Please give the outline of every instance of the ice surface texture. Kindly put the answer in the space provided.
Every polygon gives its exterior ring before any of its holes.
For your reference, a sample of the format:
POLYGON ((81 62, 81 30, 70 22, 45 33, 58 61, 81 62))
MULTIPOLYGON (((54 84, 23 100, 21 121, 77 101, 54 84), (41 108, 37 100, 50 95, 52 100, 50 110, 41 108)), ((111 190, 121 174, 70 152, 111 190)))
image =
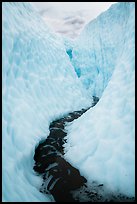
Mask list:
POLYGON ((86 26, 83 30, 80 35, 76 40, 73 49, 72 53, 73 57, 72 59, 72 63, 81 80, 85 86, 89 91, 90 95, 101 97, 102 94, 109 81, 121 55, 122 50, 125 43, 125 37, 129 31, 133 36, 133 32, 129 30, 127 24, 130 20, 130 15, 133 11, 133 6, 128 3, 118 3, 120 4, 115 4, 110 7, 106 12, 104 12, 94 20, 93 20, 88 24, 86 26))
POLYGON ((2 96, 3 102, 2 135, 3 149, 2 156, 2 169, 3 201, 24 201, 50 201, 50 199, 39 192, 39 188, 41 184, 41 180, 37 177, 33 171, 33 157, 35 145, 43 138, 46 138, 49 132, 48 128, 51 121, 67 113, 90 105, 90 100, 87 96, 84 89, 73 68, 70 62, 64 46, 62 40, 50 31, 50 30, 42 20, 38 14, 34 11, 29 3, 14 2, 10 3, 6 3, 2 2, 2 58, 3 62, 2 67, 2 96))
POLYGON ((102 14, 95 20, 89 23, 77 41, 79 42, 79 46, 74 48, 73 55, 76 67, 81 66, 81 77, 87 78, 85 74, 91 79, 89 74, 93 75, 94 80, 93 84, 95 92, 97 95, 102 92, 100 88, 104 86, 104 82, 113 74, 97 105, 88 111, 70 125, 68 127, 68 131, 65 158, 78 168, 88 181, 96 181, 102 183, 112 191, 131 196, 135 196, 135 116, 134 118, 135 110, 135 50, 135 6, 133 2, 131 3, 127 3, 119 3, 112 6, 109 10, 102 14), (84 66, 86 62, 88 66, 84 66), (99 72, 97 75, 97 68, 99 72))

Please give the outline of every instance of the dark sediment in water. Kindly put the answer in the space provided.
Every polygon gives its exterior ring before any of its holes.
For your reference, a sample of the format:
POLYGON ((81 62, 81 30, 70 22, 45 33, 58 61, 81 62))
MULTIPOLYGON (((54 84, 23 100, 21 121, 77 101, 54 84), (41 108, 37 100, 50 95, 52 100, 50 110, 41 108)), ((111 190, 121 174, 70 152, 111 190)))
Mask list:
MULTIPOLYGON (((109 201, 107 202, 114 201, 133 201, 133 199, 119 197, 111 195, 104 196, 104 190, 103 184, 98 184, 94 182, 90 185, 88 185, 87 180, 82 176, 80 174, 79 170, 75 168, 63 158, 64 153, 64 149, 63 145, 66 141, 65 137, 67 134, 64 129, 65 129, 65 123, 72 122, 73 120, 78 118, 90 108, 89 108, 80 110, 81 111, 75 111, 62 118, 52 122, 49 127, 50 133, 46 140, 41 142, 35 150, 34 160, 35 160, 34 170, 43 177, 43 182, 40 191, 46 194, 51 194, 54 198, 56 202, 90 202, 109 201)), ((94 103, 92 104, 92 108, 98 101, 98 98, 94 96, 94 103)))
POLYGON ((46 140, 39 144, 35 151, 35 153, 34 157, 35 163, 34 170, 39 173, 43 175, 43 186, 41 190, 42 192, 47 193, 51 193, 56 201, 63 202, 76 202, 76 199, 73 198, 71 191, 79 188, 84 185, 87 181, 84 177, 80 175, 79 171, 66 161, 63 157, 64 153, 64 149, 63 145, 66 141, 65 138, 67 134, 64 130, 66 122, 70 122, 79 117, 88 109, 83 109, 80 111, 76 111, 67 115, 67 116, 60 119, 52 122, 50 125, 49 130, 50 128, 50 133, 46 140))

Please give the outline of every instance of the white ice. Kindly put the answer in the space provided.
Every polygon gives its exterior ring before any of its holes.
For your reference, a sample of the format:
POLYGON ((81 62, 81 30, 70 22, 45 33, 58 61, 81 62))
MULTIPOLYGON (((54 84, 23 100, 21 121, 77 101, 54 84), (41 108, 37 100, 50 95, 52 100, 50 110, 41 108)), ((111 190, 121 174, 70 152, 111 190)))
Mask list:
POLYGON ((42 180, 33 170, 33 158, 35 147, 41 139, 46 138, 49 132, 48 128, 51 121, 62 116, 67 113, 90 105, 92 101, 88 94, 101 97, 97 105, 85 113, 78 119, 68 126, 68 132, 65 157, 90 181, 94 180, 103 183, 113 191, 117 191, 130 196, 134 196, 134 184, 135 140, 134 136, 135 126, 134 121, 135 103, 135 91, 134 60, 135 56, 134 49, 135 42, 134 13, 134 3, 119 3, 114 5, 107 11, 102 14, 96 19, 88 24, 79 37, 75 42, 60 37, 54 34, 32 7, 29 3, 14 2, 10 3, 2 2, 2 100, 3 105, 2 114, 2 179, 3 201, 32 201, 53 201, 52 197, 46 196, 39 192, 42 180), (72 57, 71 61, 66 51, 72 48, 72 57), (78 72, 80 78, 78 78, 74 69, 78 72))
POLYGON ((88 24, 86 26, 81 33, 79 37, 75 40, 75 45, 72 52, 73 56, 72 62, 75 69, 82 82, 89 91, 90 95, 94 95, 100 98, 110 79, 121 54, 124 43, 125 35, 129 30, 127 26, 127 22, 129 18, 130 13, 133 13, 132 9, 128 5, 129 3, 125 4, 121 3, 122 4, 114 4, 105 12, 104 12, 94 20, 93 20, 88 24))
POLYGON ((67 130, 68 130, 67 141, 65 145, 66 152, 65 156, 67 160, 80 170, 81 174, 85 176, 90 181, 96 181, 103 184, 109 188, 111 192, 121 193, 128 196, 135 196, 135 115, 135 49, 135 6, 134 2, 130 3, 120 3, 113 5, 110 9, 88 24, 83 32, 77 40, 77 44, 73 49, 74 63, 76 67, 81 69, 81 77, 84 83, 88 78, 94 83, 89 85, 91 88, 91 94, 102 96, 96 106, 92 108, 75 121, 68 125, 67 130), (103 89, 107 86, 105 90, 103 89))
POLYGON ((39 192, 42 180, 37 176, 33 170, 33 158, 35 147, 42 138, 46 138, 49 132, 48 128, 51 121, 71 111, 77 110, 89 106, 91 102, 86 93, 71 64, 62 40, 52 32, 38 14, 33 9, 29 3, 13 2, 8 3, 4 2, 2 4, 2 62, 2 104, 3 102, 2 134, 2 199, 7 202, 28 201, 51 201, 51 198, 39 192))

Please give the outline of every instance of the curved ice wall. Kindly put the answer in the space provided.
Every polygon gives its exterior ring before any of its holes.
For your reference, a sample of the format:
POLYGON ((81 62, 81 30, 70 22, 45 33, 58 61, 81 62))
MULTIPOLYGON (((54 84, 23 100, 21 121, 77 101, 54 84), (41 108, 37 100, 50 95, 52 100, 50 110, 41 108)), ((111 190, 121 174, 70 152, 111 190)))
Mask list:
POLYGON ((120 56, 121 49, 123 48, 124 41, 124 37, 127 31, 127 23, 130 15, 131 9, 127 3, 122 2, 118 3, 112 5, 108 10, 100 15, 95 19, 88 23, 81 33, 77 39, 73 48, 72 55, 73 55, 72 59, 72 63, 77 73, 85 87, 88 89, 91 96, 95 95, 96 96, 101 97, 101 96, 109 81, 111 77, 118 60, 120 56))
POLYGON ((39 142, 41 138, 46 138, 48 134, 48 126, 51 121, 57 117, 59 117, 66 113, 80 108, 84 106, 88 106, 90 103, 77 77, 75 72, 70 63, 63 44, 59 38, 52 33, 34 10, 29 3, 14 2, 10 3, 2 2, 2 62, 2 95, 3 102, 2 135, 2 179, 3 201, 33 201, 50 201, 50 199, 39 192, 39 190, 41 183, 40 178, 37 177, 33 171, 33 156, 35 145, 39 142))
MULTIPOLYGON (((115 55, 110 59, 111 61, 117 59, 113 73, 111 78, 100 100, 97 105, 88 111, 75 121, 68 128, 68 142, 66 145, 66 158, 75 166, 80 169, 81 173, 90 181, 95 181, 102 184, 115 194, 121 193, 127 196, 135 196, 135 3, 121 3, 114 6, 103 14, 104 18, 104 22, 108 18, 111 10, 112 20, 112 27, 108 28, 112 30, 114 21, 119 24, 120 18, 114 19, 116 13, 121 11, 121 15, 125 16, 123 23, 121 21, 121 26, 124 27, 125 32, 121 41, 117 46, 121 50, 117 54, 117 58, 115 58, 115 55)), ((107 30, 101 33, 106 36, 107 41, 107 30)), ((83 39, 86 39, 87 26, 83 39)), ((98 59, 101 59, 101 53, 98 53, 98 59)), ((89 30, 87 34, 87 39, 90 34, 89 30)), ((118 35, 114 31, 113 36, 118 35)), ((106 49, 106 53, 104 50, 104 55, 108 53, 106 49)), ((89 57, 90 52, 86 52, 87 54, 89 57)), ((98 18, 96 21, 98 27, 98 18)))

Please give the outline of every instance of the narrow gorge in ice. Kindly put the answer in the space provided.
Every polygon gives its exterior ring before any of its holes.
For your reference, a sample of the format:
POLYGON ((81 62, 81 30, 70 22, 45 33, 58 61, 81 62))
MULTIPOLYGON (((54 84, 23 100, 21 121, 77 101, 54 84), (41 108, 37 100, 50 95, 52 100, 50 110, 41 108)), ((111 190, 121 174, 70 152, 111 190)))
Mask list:
POLYGON ((78 36, 73 40, 55 33, 42 18, 29 2, 3 2, 2 5, 2 202, 9 202, 84 202, 128 201, 135 202, 135 2, 127 2, 115 3, 106 11, 102 13, 94 19, 87 23, 78 36))

